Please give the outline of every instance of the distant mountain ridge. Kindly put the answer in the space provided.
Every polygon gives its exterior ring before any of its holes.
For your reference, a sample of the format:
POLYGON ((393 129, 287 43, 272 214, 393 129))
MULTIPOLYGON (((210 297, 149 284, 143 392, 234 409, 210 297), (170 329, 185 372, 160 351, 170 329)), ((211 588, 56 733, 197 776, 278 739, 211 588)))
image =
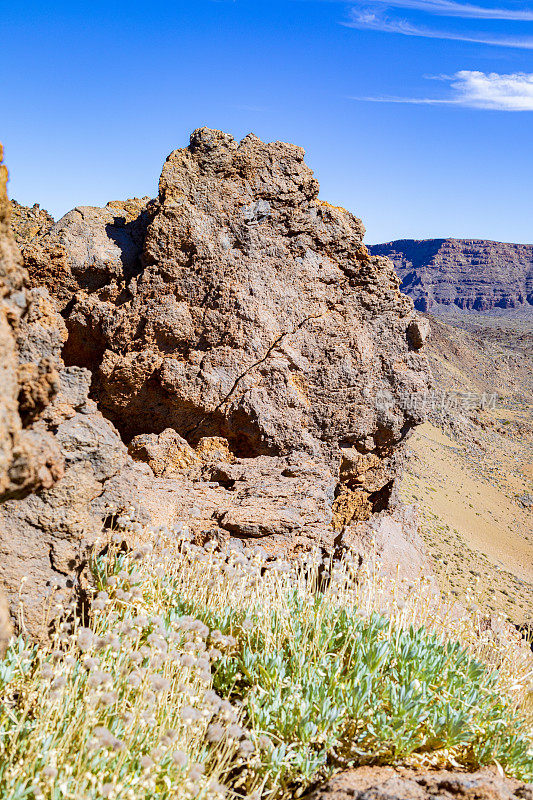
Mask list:
POLYGON ((413 298, 416 308, 421 311, 436 311, 439 305, 484 311, 494 308, 515 308, 533 304, 533 244, 514 244, 484 240, 447 238, 443 239, 413 240, 408 239, 367 246, 371 254, 385 256, 393 261, 402 283, 402 290, 413 298))

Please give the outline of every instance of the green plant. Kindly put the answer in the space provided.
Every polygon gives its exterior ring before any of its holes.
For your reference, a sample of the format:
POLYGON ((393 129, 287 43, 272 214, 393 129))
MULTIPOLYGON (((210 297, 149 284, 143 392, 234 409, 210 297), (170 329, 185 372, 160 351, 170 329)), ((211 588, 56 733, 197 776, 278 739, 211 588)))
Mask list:
MULTIPOLYGON (((218 692, 243 704, 248 724, 256 739, 265 738, 269 745, 256 758, 253 775, 259 771, 274 796, 305 785, 342 764, 396 763, 416 754, 433 754, 471 768, 496 761, 515 775, 533 777, 533 765, 527 723, 515 713, 512 702, 499 691, 496 674, 474 659, 463 646, 413 624, 403 628, 398 620, 376 613, 362 616, 360 606, 349 602, 353 578, 344 564, 337 566, 325 591, 316 591, 323 576, 317 563, 276 574, 262 601, 249 595, 245 605, 238 601, 223 607, 198 594, 200 587, 187 592, 187 609, 235 640, 234 649, 215 663, 214 685, 218 692)), ((239 588, 240 594, 250 574, 254 585, 254 570, 245 565, 239 588)), ((211 585, 212 596, 219 598, 219 592, 211 585)))
POLYGON ((34 647, 15 639, 0 666, 0 799, 5 800, 71 800, 174 798, 254 797, 268 800, 295 797, 313 782, 348 764, 412 762, 473 766, 497 761, 508 773, 525 778, 533 777, 531 742, 526 719, 531 661, 514 641, 506 645, 476 630, 475 621, 455 615, 420 583, 409 587, 383 583, 371 570, 365 577, 349 557, 332 566, 314 553, 296 563, 269 560, 259 551, 251 556, 192 545, 186 531, 143 532, 153 540, 126 555, 113 548, 94 561, 95 590, 88 627, 64 623, 48 647, 34 647))

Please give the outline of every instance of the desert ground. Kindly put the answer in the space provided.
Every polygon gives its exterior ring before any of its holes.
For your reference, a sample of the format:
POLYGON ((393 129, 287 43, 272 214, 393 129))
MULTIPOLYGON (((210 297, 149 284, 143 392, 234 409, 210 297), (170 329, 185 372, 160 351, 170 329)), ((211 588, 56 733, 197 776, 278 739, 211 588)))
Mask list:
POLYGON ((433 566, 444 589, 462 597, 473 595, 486 611, 500 611, 517 625, 533 620, 533 493, 531 391, 531 321, 523 315, 466 314, 432 320, 433 336, 429 351, 437 395, 465 392, 488 400, 484 409, 428 410, 428 421, 416 429, 410 441, 410 456, 403 484, 403 497, 419 506, 421 530, 433 566))

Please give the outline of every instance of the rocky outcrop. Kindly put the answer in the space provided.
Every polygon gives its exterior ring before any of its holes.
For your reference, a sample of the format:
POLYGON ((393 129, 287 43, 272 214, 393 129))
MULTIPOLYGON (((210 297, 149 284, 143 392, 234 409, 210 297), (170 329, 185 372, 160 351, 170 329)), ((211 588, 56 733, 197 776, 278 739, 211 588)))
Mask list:
POLYGON ((239 144, 223 133, 202 129, 192 134, 190 147, 171 153, 163 169, 158 201, 136 200, 108 204, 104 209, 80 207, 23 242, 24 263, 29 272, 31 311, 21 322, 16 348, 22 364, 19 415, 52 439, 64 463, 65 476, 24 499, 11 499, 0 508, 0 578, 6 586, 14 615, 22 599, 24 625, 32 635, 42 635, 61 595, 65 604, 78 602, 86 586, 88 556, 96 544, 104 545, 124 509, 140 523, 189 525, 197 542, 212 540, 262 546, 269 553, 292 555, 317 544, 330 551, 348 546, 363 558, 371 551, 380 553, 391 572, 401 559, 410 575, 426 567, 413 516, 398 503, 395 489, 406 439, 419 417, 410 398, 428 387, 427 361, 419 351, 427 332, 403 294, 389 260, 370 256, 362 243, 364 229, 357 217, 318 200, 318 185, 299 148, 281 143, 265 144, 251 134, 239 144), (58 375, 53 394, 46 365, 58 375))
MULTIPOLYGON (((28 288, 28 277, 11 231, 11 208, 6 195, 7 170, 0 165, 0 501, 0 626, 0 649, 4 647, 11 629, 10 617, 35 637, 44 635, 60 601, 67 603, 77 602, 88 557, 94 544, 102 534, 102 515, 91 512, 90 502, 102 495, 105 482, 120 471, 126 480, 127 468, 137 469, 116 431, 99 413, 94 402, 88 398, 91 376, 87 370, 74 366, 66 368, 60 355, 68 334, 66 327, 46 288, 28 288)), ((30 235, 37 242, 40 232, 24 222, 33 217, 23 207, 15 206, 16 229, 23 244, 30 235)), ((47 223, 34 207, 37 222, 47 223)))
POLYGON ((533 786, 516 780, 503 777, 493 768, 486 768, 472 773, 407 769, 394 769, 390 767, 361 767, 337 775, 324 787, 308 795, 307 800, 398 800, 454 800, 533 800, 533 786))
MULTIPOLYGON (((62 474, 62 459, 52 437, 38 426, 39 417, 58 389, 58 375, 52 362, 44 352, 36 352, 30 361, 25 350, 21 351, 18 344, 24 339, 24 327, 29 320, 40 314, 39 302, 26 291, 26 274, 23 268, 21 258, 10 229, 11 212, 6 193, 7 169, 1 164, 2 152, 0 147, 0 501, 12 497, 19 497, 40 486, 50 487, 62 474)), ((48 326, 48 320, 43 317, 44 325, 48 326)))
POLYGON ((431 240, 401 240, 370 246, 370 253, 392 259, 402 283, 400 288, 412 298, 417 309, 437 313, 439 306, 448 307, 454 305, 462 309, 489 310, 493 308, 514 308, 533 304, 533 245, 511 244, 479 240, 435 239, 431 240))
POLYGON ((30 241, 47 233, 54 224, 54 219, 45 209, 41 209, 40 205, 36 204, 32 207, 27 207, 20 204, 11 199, 11 228, 16 244, 20 249, 30 241))
MULTIPOLYGON (((52 276, 49 281, 61 305, 68 303, 66 361, 90 367, 95 377, 94 392, 105 415, 115 423, 126 441, 171 427, 193 446, 204 436, 223 436, 236 456, 284 455, 297 448, 335 465, 346 447, 386 459, 416 421, 404 408, 406 396, 426 389, 426 363, 409 341, 408 328, 413 319, 412 304, 400 293, 397 279, 388 260, 369 257, 362 241, 364 229, 358 218, 318 200, 318 185, 297 147, 278 143, 266 145, 251 134, 239 144, 223 133, 202 129, 193 134, 189 148, 171 153, 163 169, 158 202, 151 205, 142 259, 143 270, 121 276, 109 270, 104 287, 88 289, 94 271, 92 258, 69 273, 83 276, 69 294, 52 276), (394 400, 384 412, 375 398, 385 390, 394 400)), ((91 222, 90 241, 101 241, 106 234, 105 209, 83 212, 91 222)), ((49 239, 62 237, 70 266, 76 258, 67 246, 70 228, 79 229, 67 216, 49 232, 49 239)), ((33 280, 37 274, 30 259, 28 266, 33 280)))
MULTIPOLYGON (((0 507, 0 583, 7 594, 12 614, 18 625, 38 638, 44 636, 61 603, 67 606, 78 600, 84 572, 91 549, 102 533, 102 517, 91 513, 90 502, 101 495, 105 481, 126 466, 128 452, 111 425, 99 413, 94 402, 88 399, 91 375, 88 371, 75 367, 65 368, 59 355, 66 336, 65 324, 55 309, 46 289, 38 288, 26 292, 30 310, 19 322, 16 344, 17 356, 27 374, 32 375, 36 384, 41 377, 39 367, 44 361, 56 377, 53 396, 32 424, 32 434, 51 441, 61 470, 50 480, 34 486, 34 492, 23 499, 8 499, 0 507)), ((35 408, 24 401, 24 415, 34 419, 35 408)), ((40 380, 42 393, 47 396, 48 380, 40 380)))
MULTIPOLYGON (((3 150, 0 144, 0 502, 9 498, 22 498, 31 491, 43 487, 51 488, 63 473, 63 462, 59 448, 51 435, 40 425, 39 420, 58 389, 58 375, 53 363, 44 353, 36 352, 31 360, 22 344, 29 320, 39 314, 39 304, 26 289, 26 274, 22 266, 22 261, 11 231, 11 210, 6 191, 8 176, 6 167, 2 164, 3 150)), ((10 585, 10 575, 6 581, 0 572, 0 655, 2 655, 12 632, 12 628, 5 591, 10 585)), ((5 535, 0 530, 0 541, 5 535)))

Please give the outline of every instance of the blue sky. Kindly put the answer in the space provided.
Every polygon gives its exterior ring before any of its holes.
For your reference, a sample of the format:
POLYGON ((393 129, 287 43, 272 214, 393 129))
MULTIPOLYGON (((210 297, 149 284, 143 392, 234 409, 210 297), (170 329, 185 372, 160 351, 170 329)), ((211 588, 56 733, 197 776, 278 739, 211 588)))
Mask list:
POLYGON ((156 194, 161 165, 170 151, 187 144, 191 130, 204 125, 225 130, 239 139, 251 130, 265 140, 283 140, 302 144, 321 185, 321 196, 336 205, 344 205, 364 220, 369 244, 399 238, 460 237, 533 242, 533 2, 509 0, 369 0, 347 3, 337 0, 202 0, 140 3, 135 0, 44 2, 14 0, 3 3, 0 18, 0 134, 11 175, 10 194, 24 204, 39 202, 57 218, 75 205, 102 205, 109 200, 156 194))

